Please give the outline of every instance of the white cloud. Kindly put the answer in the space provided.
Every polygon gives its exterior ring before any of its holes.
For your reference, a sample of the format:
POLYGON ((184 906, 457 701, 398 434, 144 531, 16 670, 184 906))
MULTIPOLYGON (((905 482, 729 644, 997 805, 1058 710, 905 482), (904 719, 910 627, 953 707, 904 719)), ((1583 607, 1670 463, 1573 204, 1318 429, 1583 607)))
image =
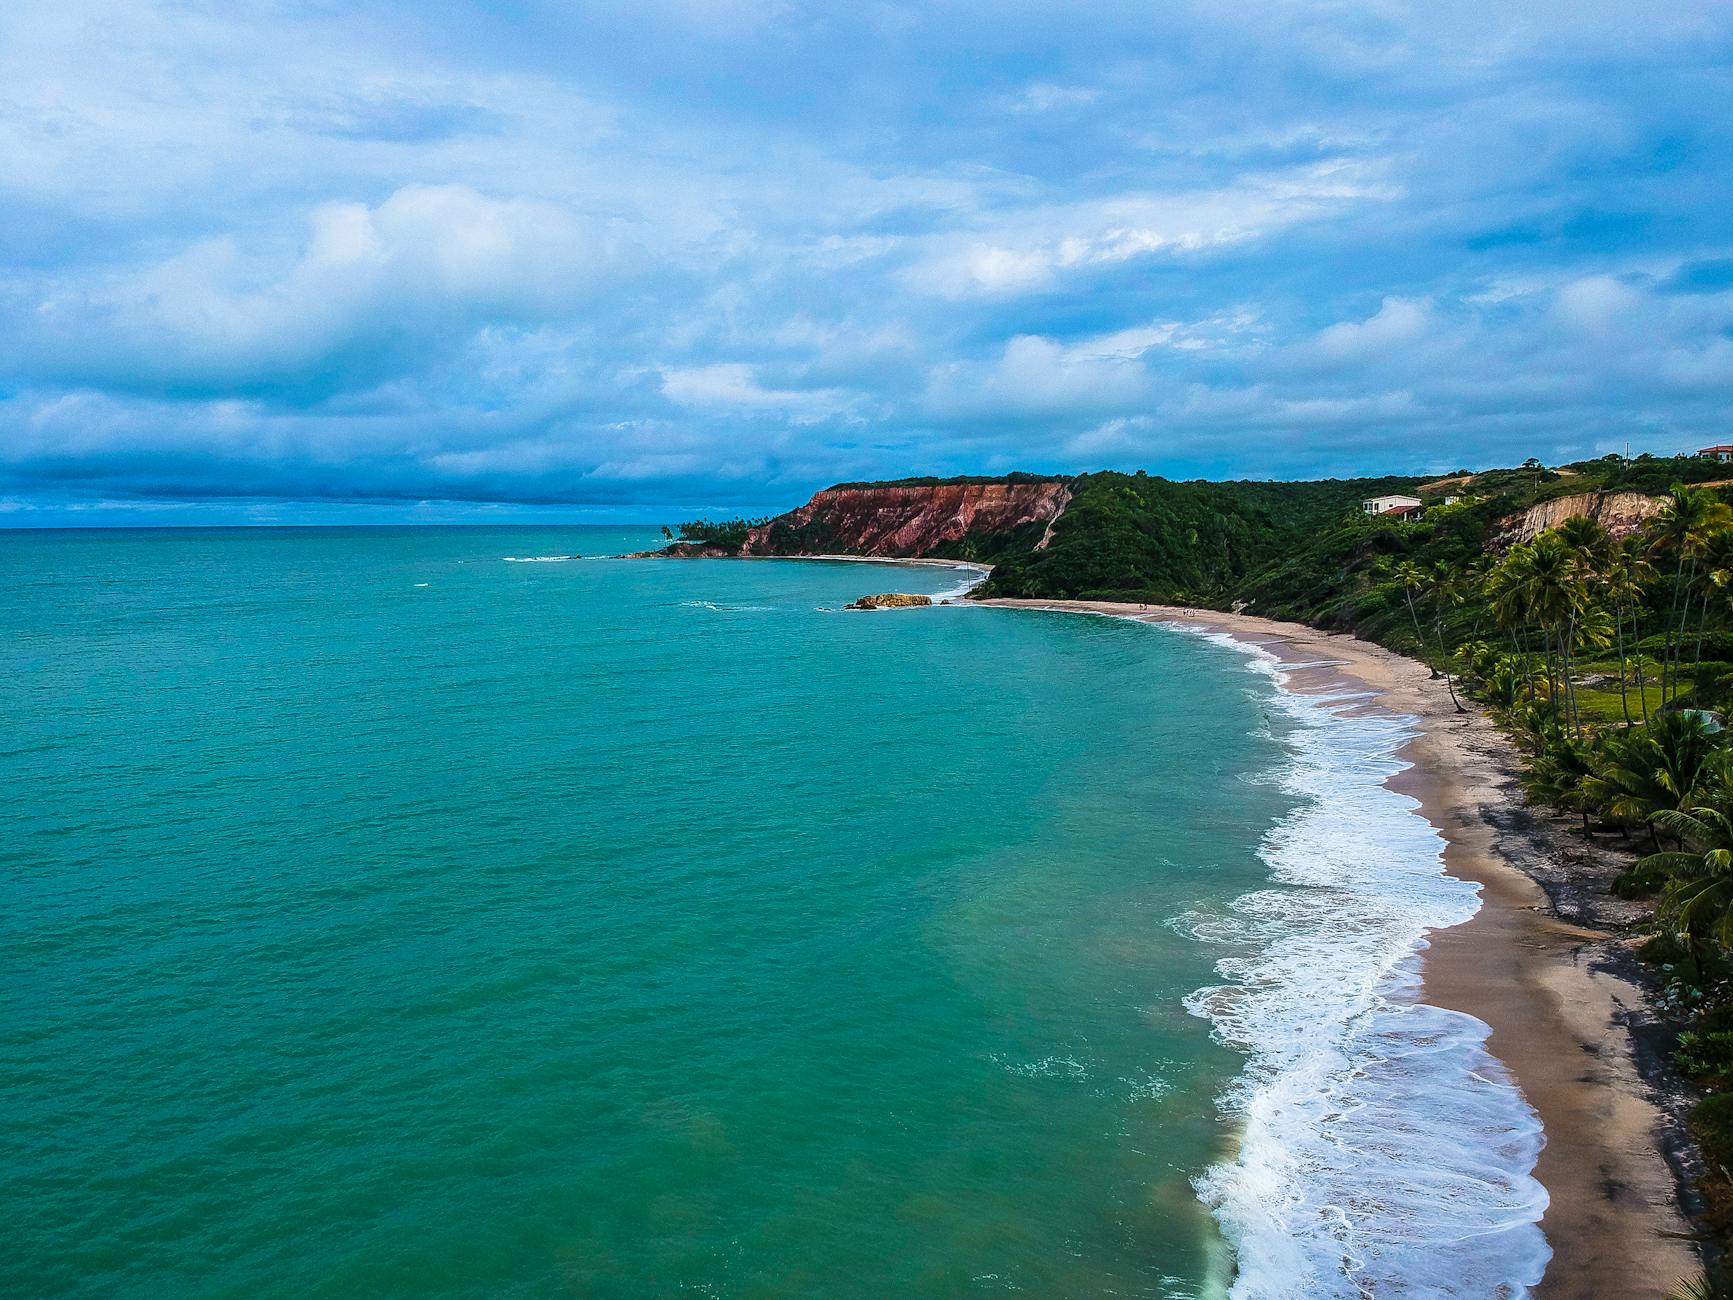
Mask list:
POLYGON ((1010 98, 1007 105, 1013 112, 1041 114, 1068 108, 1080 108, 1094 103, 1100 96, 1100 91, 1091 87, 1061 85, 1045 81, 1035 81, 1023 88, 1020 93, 1010 98))
POLYGON ((677 405, 699 409, 777 412, 801 422, 814 422, 846 413, 856 403, 853 396, 837 388, 780 389, 764 387, 752 366, 741 363, 718 363, 699 366, 663 368, 662 391, 677 405))
POLYGON ((988 363, 954 363, 935 368, 929 376, 926 400, 928 410, 940 415, 972 416, 1002 413, 1020 415, 1059 414, 1112 408, 1137 400, 1148 391, 1148 375, 1138 360, 1139 353, 1115 353, 1093 349, 1088 343, 1068 345, 1037 335, 1018 335, 1007 342, 996 360, 988 363))
POLYGON ((1069 274, 1100 270, 1156 254, 1184 255, 1253 242, 1304 222, 1344 215, 1363 205, 1388 203, 1400 197, 1400 188, 1380 178, 1368 164, 1339 160, 1304 168, 1244 176, 1224 188, 1131 194, 1060 206, 1025 210, 990 223, 980 236, 964 240, 943 236, 904 276, 914 289, 953 299, 1008 296, 1057 287, 1069 274))
POLYGON ((278 380, 313 366, 340 349, 427 336, 457 322, 535 318, 576 309, 601 257, 596 242, 575 219, 557 206, 533 200, 491 198, 460 185, 403 187, 376 207, 346 202, 323 204, 309 213, 307 241, 286 265, 268 253, 246 253, 230 238, 203 241, 152 267, 101 281, 50 286, 33 311, 29 329, 46 364, 80 374, 116 366, 170 385, 278 380))
POLYGON ((1358 360, 1382 355, 1391 349, 1414 343, 1427 335, 1433 327, 1432 305, 1424 299, 1387 297, 1373 316, 1362 321, 1337 323, 1322 330, 1313 341, 1312 348, 1319 356, 1336 361, 1358 360))

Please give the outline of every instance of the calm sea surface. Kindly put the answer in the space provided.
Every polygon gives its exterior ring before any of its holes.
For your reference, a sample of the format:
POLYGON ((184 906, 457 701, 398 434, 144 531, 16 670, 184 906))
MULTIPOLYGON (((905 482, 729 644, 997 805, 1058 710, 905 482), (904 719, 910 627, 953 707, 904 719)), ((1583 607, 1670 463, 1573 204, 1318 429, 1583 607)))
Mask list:
POLYGON ((1266 778, 1278 755, 1259 701, 1271 688, 1240 658, 1202 640, 1108 620, 965 608, 852 615, 837 607, 871 590, 953 590, 967 574, 840 563, 575 560, 654 544, 643 529, 463 529, 0 533, 0 1161, 0 1294, 23 1297, 724 1297, 1189 1296, 1222 1271, 1217 1229, 1192 1188, 1232 1135, 1215 1099, 1245 1062, 1183 1005, 1222 954, 1171 920, 1216 911, 1268 879, 1258 840, 1298 799, 1266 778))

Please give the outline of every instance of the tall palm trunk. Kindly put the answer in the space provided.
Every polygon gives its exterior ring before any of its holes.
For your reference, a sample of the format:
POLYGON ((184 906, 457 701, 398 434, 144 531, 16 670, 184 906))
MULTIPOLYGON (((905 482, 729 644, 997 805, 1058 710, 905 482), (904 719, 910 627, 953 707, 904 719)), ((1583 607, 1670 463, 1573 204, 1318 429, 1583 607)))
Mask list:
POLYGON ((1674 641, 1670 699, 1676 700, 1679 693, 1679 683, 1683 646, 1690 608, 1692 592, 1695 582, 1696 558, 1692 554, 1688 574, 1685 578, 1683 607, 1679 615, 1677 631, 1674 641))
POLYGON ((1572 728, 1577 739, 1581 739, 1582 731, 1573 670, 1572 653, 1576 615, 1573 610, 1561 647, 1561 656, 1565 681, 1565 687, 1572 728))
POLYGON ((1706 584, 1701 600, 1695 647, 1694 672, 1694 691, 1701 679, 1702 647, 1710 594, 1709 586, 1706 584))
POLYGON ((1615 600, 1615 636, 1619 661, 1619 676, 1622 714, 1626 728, 1633 726, 1628 704, 1627 677, 1628 670, 1625 652, 1623 614, 1623 600, 1615 600))
POLYGON ((1532 706, 1535 700, 1535 693, 1532 658, 1531 653, 1525 650, 1514 626, 1510 630, 1510 637, 1514 655, 1519 659, 1522 665, 1528 704, 1532 706))
POLYGON ((1453 705, 1458 713, 1466 713, 1455 693, 1442 628, 1442 617, 1434 617, 1434 627, 1440 662, 1444 664, 1444 675, 1453 705))
POLYGON ((1678 610, 1684 565, 1686 544, 1685 539, 1681 537, 1672 587, 1668 616, 1664 628, 1663 652, 1661 661, 1662 671, 1660 685, 1662 707, 1667 703, 1673 640, 1674 617, 1678 610))

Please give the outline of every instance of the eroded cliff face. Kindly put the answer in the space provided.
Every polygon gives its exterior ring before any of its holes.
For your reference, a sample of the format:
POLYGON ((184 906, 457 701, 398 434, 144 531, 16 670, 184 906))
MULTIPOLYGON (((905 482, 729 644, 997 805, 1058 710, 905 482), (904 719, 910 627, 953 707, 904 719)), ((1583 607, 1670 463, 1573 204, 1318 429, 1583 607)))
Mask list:
POLYGON ((1500 548, 1531 540, 1541 532, 1558 526, 1573 517, 1586 517, 1600 524, 1617 540, 1638 531, 1646 521, 1661 512, 1663 499, 1632 492, 1589 492, 1563 497, 1540 503, 1501 521, 1501 530, 1492 544, 1500 548))
POLYGON ((1068 484, 1057 479, 1013 482, 850 486, 819 491, 807 504, 751 531, 742 555, 851 554, 891 557, 973 558, 993 553, 998 543, 1020 533, 1034 534, 1023 545, 1044 546, 1071 496, 1068 484))

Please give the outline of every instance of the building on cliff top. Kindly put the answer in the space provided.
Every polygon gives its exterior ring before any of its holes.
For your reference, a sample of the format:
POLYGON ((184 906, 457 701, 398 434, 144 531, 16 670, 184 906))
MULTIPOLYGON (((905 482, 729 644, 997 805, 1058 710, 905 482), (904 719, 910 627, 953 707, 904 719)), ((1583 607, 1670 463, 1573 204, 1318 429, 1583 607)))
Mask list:
POLYGON ((1401 519, 1415 517, 1423 511, 1424 503, 1418 498, 1399 495, 1386 495, 1363 500, 1362 508, 1366 515, 1385 516, 1401 519))

